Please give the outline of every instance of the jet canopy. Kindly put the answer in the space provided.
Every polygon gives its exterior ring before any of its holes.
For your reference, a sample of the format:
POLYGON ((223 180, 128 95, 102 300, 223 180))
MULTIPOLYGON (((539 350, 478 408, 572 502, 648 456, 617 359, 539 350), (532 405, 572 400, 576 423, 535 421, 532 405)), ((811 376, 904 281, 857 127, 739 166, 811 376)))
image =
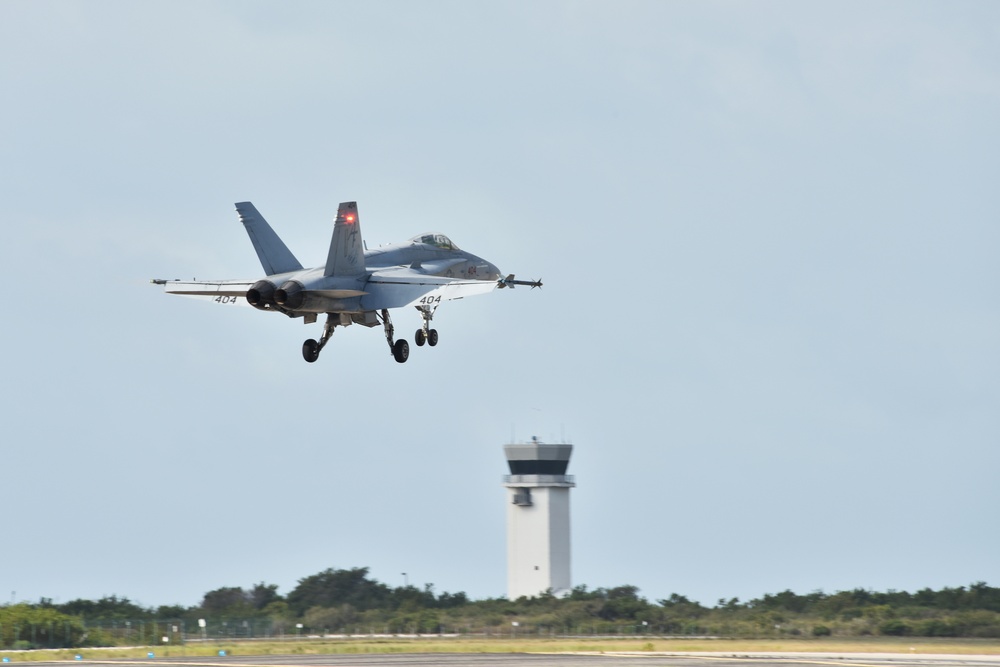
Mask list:
POLYGON ((459 250, 458 246, 453 243, 447 236, 439 233, 430 233, 417 236, 410 239, 411 242, 424 244, 447 250, 459 250))

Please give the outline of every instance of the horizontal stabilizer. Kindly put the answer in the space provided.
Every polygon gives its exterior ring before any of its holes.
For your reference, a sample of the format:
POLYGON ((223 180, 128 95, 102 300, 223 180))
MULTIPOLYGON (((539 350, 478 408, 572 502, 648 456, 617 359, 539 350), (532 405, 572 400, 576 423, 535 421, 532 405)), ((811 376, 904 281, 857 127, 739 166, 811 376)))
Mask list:
POLYGON ((241 221, 244 225, 256 251, 265 273, 269 276, 303 269, 300 263, 257 210, 251 202, 242 202, 235 205, 241 221))
POLYGON ((150 282, 156 284, 163 285, 165 293, 210 300, 220 304, 249 305, 246 299, 246 295, 253 282, 247 281, 189 281, 154 279, 150 282))

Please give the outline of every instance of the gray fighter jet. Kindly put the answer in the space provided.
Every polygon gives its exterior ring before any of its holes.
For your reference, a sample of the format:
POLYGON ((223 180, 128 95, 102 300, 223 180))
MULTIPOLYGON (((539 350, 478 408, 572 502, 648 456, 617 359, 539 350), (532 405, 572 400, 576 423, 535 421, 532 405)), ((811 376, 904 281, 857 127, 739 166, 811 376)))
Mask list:
POLYGON ((456 246, 448 237, 438 233, 421 234, 404 243, 367 250, 363 244, 356 202, 340 203, 325 267, 305 269, 250 202, 234 205, 260 259, 266 277, 258 280, 191 281, 152 279, 153 284, 163 285, 167 293, 210 300, 218 304, 251 306, 259 310, 280 313, 292 318, 302 318, 306 324, 315 323, 319 314, 327 314, 321 338, 305 340, 301 348, 306 362, 315 362, 337 326, 356 324, 372 327, 382 324, 393 357, 401 364, 409 358, 409 343, 404 339, 395 340, 389 309, 414 306, 424 322, 415 335, 415 344, 437 346, 439 333, 429 325, 441 302, 489 292, 494 289, 519 286, 542 287, 541 281, 520 281, 512 274, 504 277, 495 265, 456 246))

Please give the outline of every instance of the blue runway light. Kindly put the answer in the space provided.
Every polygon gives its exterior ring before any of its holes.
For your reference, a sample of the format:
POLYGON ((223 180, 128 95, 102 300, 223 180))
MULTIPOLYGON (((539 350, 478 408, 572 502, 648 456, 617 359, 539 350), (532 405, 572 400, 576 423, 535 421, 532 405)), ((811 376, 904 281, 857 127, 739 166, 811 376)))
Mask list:
POLYGON ((155 658, 155 653, 153 652, 148 652, 147 655, 148 658, 155 658))
POLYGON ((225 657, 227 654, 228 653, 224 650, 220 650, 219 649, 218 654, 221 657, 225 657))

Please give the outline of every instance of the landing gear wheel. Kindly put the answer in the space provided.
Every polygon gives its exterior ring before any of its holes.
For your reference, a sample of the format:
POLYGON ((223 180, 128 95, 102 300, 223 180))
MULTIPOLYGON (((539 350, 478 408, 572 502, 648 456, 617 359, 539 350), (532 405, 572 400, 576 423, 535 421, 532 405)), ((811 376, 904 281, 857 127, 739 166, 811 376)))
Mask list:
POLYGON ((438 333, 436 329, 429 329, 427 336, 428 340, 427 341, 430 346, 436 346, 438 342, 438 333))
POLYGON ((409 343, 404 339, 399 339, 392 345, 392 352, 395 360, 399 363, 403 363, 407 361, 409 354, 409 343))
POLYGON ((302 351, 303 357, 307 362, 312 363, 317 360, 320 352, 320 345, 316 340, 308 339, 302 344, 302 351))
POLYGON ((415 341, 418 346, 422 346, 426 344, 427 338, 425 333, 423 329, 418 329, 415 334, 415 341))

